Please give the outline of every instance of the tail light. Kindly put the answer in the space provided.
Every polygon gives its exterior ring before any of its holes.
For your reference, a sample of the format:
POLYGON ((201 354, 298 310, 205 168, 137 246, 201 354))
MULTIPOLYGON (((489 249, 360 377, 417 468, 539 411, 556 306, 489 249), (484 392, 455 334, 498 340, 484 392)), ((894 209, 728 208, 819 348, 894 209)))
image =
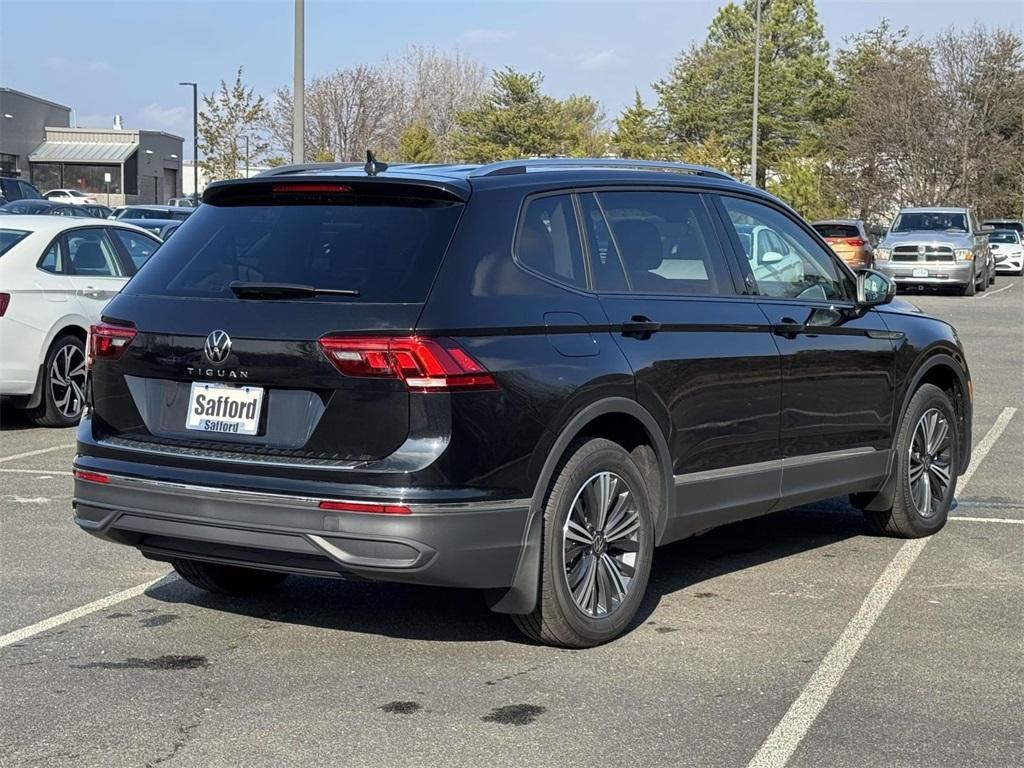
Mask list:
POLYGON ((73 473, 75 478, 83 481, 104 484, 109 483, 109 477, 103 474, 84 470, 75 469, 73 473))
POLYGON ((865 246, 867 244, 864 239, 857 237, 852 237, 848 238, 825 238, 829 244, 835 244, 846 245, 858 248, 865 246))
POLYGON ((10 293, 0 293, 0 317, 3 317, 5 314, 10 302, 10 293))
POLYGON ((135 337, 138 332, 133 328, 115 326, 104 324, 90 326, 87 345, 87 367, 91 367, 97 359, 115 360, 119 358, 135 337))
POLYGON ((493 377, 485 368, 449 339, 409 337, 361 337, 351 338, 325 337, 320 339, 320 348, 329 361, 344 375, 353 377, 397 379, 403 381, 410 391, 458 391, 496 389, 497 385, 493 377))

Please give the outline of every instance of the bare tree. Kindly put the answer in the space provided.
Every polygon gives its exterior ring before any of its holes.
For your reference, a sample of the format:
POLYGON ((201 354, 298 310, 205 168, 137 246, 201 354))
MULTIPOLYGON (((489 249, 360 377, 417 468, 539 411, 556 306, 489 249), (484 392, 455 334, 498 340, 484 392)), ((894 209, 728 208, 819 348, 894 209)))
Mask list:
POLYGON ((451 137, 457 126, 457 116, 477 103, 485 89, 486 73, 484 66, 457 50, 449 54, 441 53, 434 47, 410 46, 394 66, 403 85, 403 129, 416 123, 423 123, 437 142, 439 155, 443 161, 453 160, 451 137))
MULTIPOLYGON (((307 84, 305 98, 305 140, 308 158, 318 161, 352 161, 360 159, 367 149, 372 149, 382 158, 395 155, 402 134, 413 124, 423 124, 436 142, 439 156, 445 160, 451 159, 451 135, 456 124, 456 116, 474 104, 483 90, 484 67, 459 52, 444 54, 433 48, 412 46, 396 61, 386 61, 380 65, 358 65, 315 78, 307 84)), ((284 158, 290 157, 292 100, 290 88, 282 87, 275 91, 267 126, 276 151, 284 158)))

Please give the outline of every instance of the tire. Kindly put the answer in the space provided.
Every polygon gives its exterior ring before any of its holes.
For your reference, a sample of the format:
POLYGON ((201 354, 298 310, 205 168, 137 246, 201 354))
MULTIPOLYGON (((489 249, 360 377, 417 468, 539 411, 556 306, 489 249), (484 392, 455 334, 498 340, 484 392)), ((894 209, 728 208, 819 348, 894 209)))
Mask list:
POLYGON ((643 473, 623 447, 604 438, 573 442, 556 471, 545 501, 540 582, 537 606, 531 614, 511 617, 518 628, 532 640, 551 645, 572 648, 589 648, 609 641, 620 635, 634 618, 645 594, 650 572, 654 541, 653 512, 643 473), (574 530, 569 532, 570 513, 574 530))
POLYGON ((961 290, 961 295, 966 296, 974 296, 976 293, 977 287, 976 283, 973 279, 961 290))
POLYGON ((288 574, 236 566, 217 564, 185 559, 173 559, 172 564, 174 569, 182 578, 200 589, 217 594, 246 595, 262 593, 277 587, 286 578, 288 574))
POLYGON ((85 404, 85 346, 82 340, 72 335, 63 335, 54 341, 47 353, 42 371, 42 397, 39 405, 26 411, 27 417, 38 426, 49 427, 70 427, 78 422, 85 404))
POLYGON ((989 285, 994 285, 996 281, 996 273, 994 268, 990 270, 989 277, 989 285))
POLYGON ((989 273, 986 267, 986 271, 982 274, 981 279, 977 286, 978 292, 985 292, 989 284, 989 273))
POLYGON ((882 511, 864 510, 866 522, 874 533, 904 538, 919 538, 933 534, 944 528, 955 493, 960 455, 960 439, 953 407, 946 393, 934 385, 924 384, 914 394, 900 422, 895 449, 896 486, 892 508, 882 511), (923 486, 927 487, 930 494, 926 503, 923 486), (940 439, 941 427, 943 420, 945 425, 944 437, 940 439), (911 482, 912 472, 919 478, 915 484, 911 482), (924 454, 930 457, 922 461, 919 457, 924 454), (930 421, 937 416, 939 421, 930 421), (928 442, 934 436, 933 444, 928 442))

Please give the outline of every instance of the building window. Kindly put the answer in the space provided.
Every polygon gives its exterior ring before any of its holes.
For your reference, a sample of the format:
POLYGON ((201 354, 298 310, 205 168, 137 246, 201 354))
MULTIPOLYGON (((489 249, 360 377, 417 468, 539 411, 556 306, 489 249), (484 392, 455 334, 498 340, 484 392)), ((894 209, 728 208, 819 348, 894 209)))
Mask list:
POLYGON ((0 175, 5 176, 14 176, 18 175, 18 155, 0 153, 0 175))
POLYGON ((44 192, 62 187, 61 164, 57 163, 31 163, 31 179, 33 184, 42 192, 44 192))
POLYGON ((63 187, 74 189, 89 193, 103 193, 108 191, 104 178, 104 174, 110 174, 109 192, 116 194, 121 193, 120 165, 89 165, 64 163, 63 168, 63 187))
POLYGON ((104 174, 110 173, 109 193, 121 194, 121 169, 119 165, 94 165, 63 163, 31 163, 32 182, 42 191, 59 188, 75 189, 89 193, 104 193, 108 191, 104 178, 104 174))

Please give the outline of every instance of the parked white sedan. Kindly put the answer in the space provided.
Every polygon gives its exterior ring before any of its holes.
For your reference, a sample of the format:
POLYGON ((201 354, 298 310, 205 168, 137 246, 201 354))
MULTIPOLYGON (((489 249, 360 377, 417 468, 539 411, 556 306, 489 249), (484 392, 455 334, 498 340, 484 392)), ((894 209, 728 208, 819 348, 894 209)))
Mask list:
POLYGON ((12 215, 0 217, 0 397, 18 407, 26 408, 30 418, 41 426, 68 426, 78 421, 84 403, 87 328, 100 320, 101 310, 157 248, 161 241, 139 227, 105 220, 46 216, 12 215))
POLYGON ((48 200, 76 205, 95 204, 98 202, 96 198, 81 191, 76 189, 55 189, 44 192, 43 197, 48 200))

